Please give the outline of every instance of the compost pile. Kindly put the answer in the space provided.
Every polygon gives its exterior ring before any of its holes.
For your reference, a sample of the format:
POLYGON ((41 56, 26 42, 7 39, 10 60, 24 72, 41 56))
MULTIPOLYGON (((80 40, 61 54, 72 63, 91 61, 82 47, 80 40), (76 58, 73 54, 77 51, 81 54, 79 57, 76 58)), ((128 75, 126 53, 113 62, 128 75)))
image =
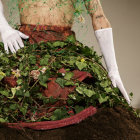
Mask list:
MULTIPOLYGON (((6 136, 8 140, 11 138, 4 134, 11 132, 11 137, 13 135, 27 136, 30 140, 30 135, 33 135, 34 139, 39 138, 40 140, 47 137, 48 139, 54 138, 55 140, 61 138, 66 139, 70 138, 77 139, 87 138, 85 137, 96 138, 102 136, 107 139, 107 134, 112 134, 112 138, 114 138, 113 133, 119 133, 119 127, 123 132, 125 129, 126 135, 129 135, 128 131, 131 130, 138 134, 140 129, 138 124, 139 122, 138 114, 127 103, 118 88, 114 88, 107 74, 108 74, 101 62, 102 56, 98 56, 95 50, 84 45, 70 36, 64 41, 46 42, 41 42, 38 44, 31 44, 27 41, 24 41, 25 47, 22 49, 18 50, 16 54, 6 54, 4 50, 3 43, 0 43, 0 114, 0 122, 4 124, 1 127, 1 138, 6 136), (36 122, 58 120, 69 117, 76 114, 90 106, 90 105, 98 107, 98 112, 94 116, 90 117, 78 124, 54 130, 50 130, 42 132, 30 130, 26 132, 24 128, 24 132, 4 127, 5 123, 22 122, 36 122), (74 87, 74 90, 64 96, 62 92, 60 96, 47 96, 47 90, 49 83, 55 77, 55 82, 63 89, 67 87, 70 88, 74 87), (89 75, 83 80, 75 78, 75 70, 85 73, 89 75), (62 106, 56 106, 56 101, 62 101, 62 106), (124 106, 122 107, 116 108, 119 106, 124 106), (46 111, 51 110, 49 113, 46 111), (30 133, 28 137, 28 132, 30 133)), ((130 96, 134 95, 131 91, 130 96)))

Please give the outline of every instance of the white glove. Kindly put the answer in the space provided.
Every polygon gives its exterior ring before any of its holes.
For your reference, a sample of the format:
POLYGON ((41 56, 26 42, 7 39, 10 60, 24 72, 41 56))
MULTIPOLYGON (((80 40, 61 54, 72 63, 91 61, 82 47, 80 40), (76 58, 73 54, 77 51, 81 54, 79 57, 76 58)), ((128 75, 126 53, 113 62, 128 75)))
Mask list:
POLYGON ((103 28, 105 29, 101 29, 97 30, 94 32, 97 40, 99 44, 101 51, 101 52, 103 55, 103 57, 105 61, 106 67, 107 65, 108 75, 111 80, 114 87, 118 87, 125 98, 128 104, 130 104, 130 100, 128 95, 125 89, 121 80, 120 74, 119 73, 117 64, 116 60, 114 47, 113 38, 112 28, 103 28))
POLYGON ((19 49, 24 47, 24 45, 22 41, 21 37, 25 39, 29 38, 29 37, 17 30, 7 27, 8 28, 4 27, 7 28, 1 32, 1 37, 4 44, 4 48, 7 53, 9 53, 8 47, 10 49, 12 53, 14 53, 19 49))
POLYGON ((21 37, 25 39, 29 38, 28 36, 24 34, 19 31, 14 29, 9 25, 4 16, 3 12, 3 8, 1 0, 0 1, 0 31, 2 40, 4 44, 4 48, 7 54, 8 53, 9 53, 8 47, 10 49, 12 53, 14 53, 19 49, 24 47, 24 45, 22 41, 21 37))

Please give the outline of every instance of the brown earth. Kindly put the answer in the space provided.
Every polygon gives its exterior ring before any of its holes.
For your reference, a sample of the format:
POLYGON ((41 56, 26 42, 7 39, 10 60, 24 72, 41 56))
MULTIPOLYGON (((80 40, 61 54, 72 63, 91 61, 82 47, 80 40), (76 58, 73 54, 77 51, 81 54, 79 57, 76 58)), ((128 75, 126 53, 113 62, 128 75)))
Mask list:
POLYGON ((129 111, 123 107, 119 106, 112 108, 103 108, 103 107, 98 109, 96 114, 82 121, 78 124, 71 125, 64 127, 55 129, 38 131, 39 130, 33 130, 29 129, 19 130, 8 128, 6 126, 0 125, 0 140, 29 140, 79 140, 128 140, 140 140, 140 118, 135 117, 132 112, 129 111))

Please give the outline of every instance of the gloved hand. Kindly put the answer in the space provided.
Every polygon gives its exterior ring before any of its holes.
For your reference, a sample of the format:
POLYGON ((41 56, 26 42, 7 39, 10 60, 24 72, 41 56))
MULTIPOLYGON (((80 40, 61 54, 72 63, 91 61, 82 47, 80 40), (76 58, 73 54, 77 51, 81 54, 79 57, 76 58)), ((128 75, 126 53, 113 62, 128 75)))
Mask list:
POLYGON ((2 30, 1 35, 2 40, 4 44, 4 48, 7 53, 9 53, 8 47, 10 49, 12 53, 16 53, 17 50, 24 47, 24 45, 21 38, 26 39, 30 38, 29 37, 21 32, 12 28, 10 26, 4 27, 6 29, 2 30))
POLYGON ((116 60, 114 47, 113 38, 112 28, 103 28, 105 29, 100 29, 95 31, 95 35, 100 47, 101 51, 101 52, 103 55, 103 57, 105 61, 105 63, 107 67, 108 75, 111 80, 114 87, 118 87, 125 98, 128 104, 130 104, 130 100, 128 95, 125 89, 123 84, 119 73, 117 64, 116 60))
POLYGON ((24 45, 22 41, 21 37, 25 39, 29 38, 28 36, 24 34, 19 31, 14 29, 11 27, 10 26, 6 20, 6 18, 4 16, 3 10, 3 6, 1 0, 0 1, 0 31, 3 43, 4 43, 4 48, 7 53, 9 53, 8 47, 10 49, 12 53, 16 52, 19 49, 23 47, 24 47, 24 45))

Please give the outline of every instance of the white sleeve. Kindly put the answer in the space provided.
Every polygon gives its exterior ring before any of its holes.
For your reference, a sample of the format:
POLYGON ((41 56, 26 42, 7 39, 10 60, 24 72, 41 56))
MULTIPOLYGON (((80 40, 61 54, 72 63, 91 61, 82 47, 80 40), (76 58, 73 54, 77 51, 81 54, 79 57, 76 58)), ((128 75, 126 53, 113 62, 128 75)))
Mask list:
POLYGON ((105 61, 106 67, 107 65, 107 70, 110 71, 118 70, 118 66, 117 65, 115 53, 114 46, 113 37, 112 28, 103 28, 105 29, 100 29, 95 31, 95 35, 98 42, 99 46, 101 50, 101 52, 103 55, 103 57, 105 61))

